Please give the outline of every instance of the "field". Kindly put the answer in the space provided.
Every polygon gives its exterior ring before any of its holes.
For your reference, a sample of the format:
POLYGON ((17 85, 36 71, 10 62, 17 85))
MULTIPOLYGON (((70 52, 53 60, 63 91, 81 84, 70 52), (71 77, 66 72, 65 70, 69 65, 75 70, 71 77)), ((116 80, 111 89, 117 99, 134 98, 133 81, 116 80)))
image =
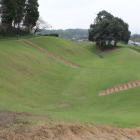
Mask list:
POLYGON ((44 37, 46 36, 28 39, 26 40, 45 50, 50 52, 73 64, 78 66, 78 68, 71 67, 59 61, 45 53, 31 46, 26 44, 20 40, 6 41, 1 41, 0 46, 0 109, 15 112, 25 112, 33 116, 31 117, 23 118, 33 124, 37 123, 39 121, 46 123, 51 123, 63 121, 64 122, 73 122, 99 125, 101 124, 123 128, 140 127, 140 94, 140 87, 131 88, 126 90, 116 92, 103 96, 98 96, 100 90, 103 90, 119 84, 123 84, 132 81, 140 80, 140 76, 139 72, 140 68, 140 48, 119 44, 118 43, 119 48, 109 52, 101 52, 95 48, 93 43, 78 45, 72 42, 62 38, 50 37, 44 37), (100 54, 105 58, 100 58, 96 54, 100 54))

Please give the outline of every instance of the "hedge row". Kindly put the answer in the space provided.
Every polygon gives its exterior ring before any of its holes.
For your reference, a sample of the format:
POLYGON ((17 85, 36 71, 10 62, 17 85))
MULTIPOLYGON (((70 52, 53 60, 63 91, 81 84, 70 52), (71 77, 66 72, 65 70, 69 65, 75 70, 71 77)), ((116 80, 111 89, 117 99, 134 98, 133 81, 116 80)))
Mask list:
POLYGON ((59 34, 55 33, 56 34, 43 34, 43 36, 50 36, 59 37, 59 34))

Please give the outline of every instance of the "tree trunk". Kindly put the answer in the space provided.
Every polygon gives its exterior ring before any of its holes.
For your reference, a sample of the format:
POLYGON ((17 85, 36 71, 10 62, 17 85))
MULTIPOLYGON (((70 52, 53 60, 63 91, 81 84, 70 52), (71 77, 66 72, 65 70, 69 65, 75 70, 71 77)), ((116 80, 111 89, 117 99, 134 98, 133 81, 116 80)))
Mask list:
POLYGON ((37 27, 34 32, 34 35, 37 31, 37 27))
POLYGON ((30 29, 28 25, 28 34, 30 31, 30 29))
POLYGON ((117 43, 115 42, 114 42, 114 46, 115 48, 117 43))
POLYGON ((7 22, 8 27, 12 27, 12 20, 14 19, 9 19, 7 22))
POLYGON ((101 40, 101 45, 105 45, 104 44, 101 40))

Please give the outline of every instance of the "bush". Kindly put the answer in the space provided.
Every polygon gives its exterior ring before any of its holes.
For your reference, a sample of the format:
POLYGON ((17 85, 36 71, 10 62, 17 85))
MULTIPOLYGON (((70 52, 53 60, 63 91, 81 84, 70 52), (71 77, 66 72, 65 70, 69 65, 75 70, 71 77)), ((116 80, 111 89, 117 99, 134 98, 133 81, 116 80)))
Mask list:
POLYGON ((55 33, 56 34, 45 34, 42 36, 50 36, 59 37, 59 34, 55 33))
POLYGON ((28 35, 31 33, 29 33, 24 29, 20 29, 12 27, 8 27, 3 25, 0 25, 0 36, 16 36, 17 34, 22 36, 23 35, 28 35))

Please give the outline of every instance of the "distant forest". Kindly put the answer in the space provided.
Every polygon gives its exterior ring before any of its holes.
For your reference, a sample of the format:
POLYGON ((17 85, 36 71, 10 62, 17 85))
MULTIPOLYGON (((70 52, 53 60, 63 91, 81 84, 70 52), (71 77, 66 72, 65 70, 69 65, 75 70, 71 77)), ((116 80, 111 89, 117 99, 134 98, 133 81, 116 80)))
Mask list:
POLYGON ((37 32, 37 34, 55 34, 55 33, 59 34, 59 38, 60 37, 72 40, 76 40, 83 39, 87 40, 88 38, 88 29, 67 29, 65 30, 60 29, 56 30, 44 30, 40 32, 37 32))
POLYGON ((140 34, 133 34, 135 35, 131 35, 130 40, 134 41, 135 42, 140 42, 140 34))
MULTIPOLYGON (((64 29, 53 30, 55 29, 50 30, 46 30, 44 29, 43 31, 35 33, 38 34, 55 34, 55 33, 59 34, 59 38, 60 37, 72 40, 77 40, 81 39, 88 40, 88 29, 68 29, 62 30, 64 29)), ((140 34, 133 34, 132 36, 131 34, 130 40, 134 41, 135 42, 140 42, 140 34)))

